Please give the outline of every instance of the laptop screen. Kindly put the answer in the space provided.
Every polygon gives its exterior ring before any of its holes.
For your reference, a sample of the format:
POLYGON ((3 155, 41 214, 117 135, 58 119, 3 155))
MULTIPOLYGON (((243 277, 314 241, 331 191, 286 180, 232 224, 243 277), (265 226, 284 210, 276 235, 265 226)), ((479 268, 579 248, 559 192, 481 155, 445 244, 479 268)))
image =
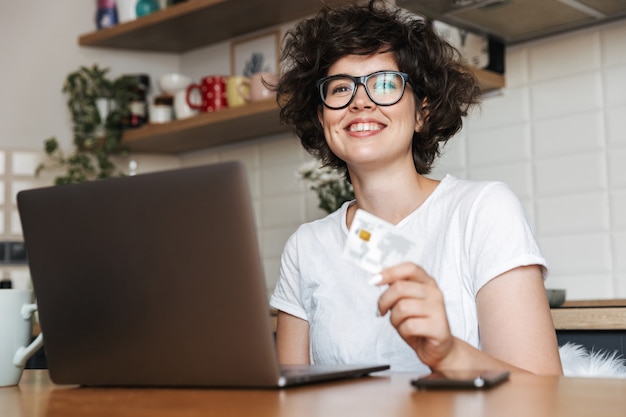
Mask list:
POLYGON ((70 185, 24 191, 18 194, 18 202, 50 372, 53 382, 90 385, 274 385, 278 379, 277 364, 255 224, 244 167, 236 161, 218 164, 70 185))

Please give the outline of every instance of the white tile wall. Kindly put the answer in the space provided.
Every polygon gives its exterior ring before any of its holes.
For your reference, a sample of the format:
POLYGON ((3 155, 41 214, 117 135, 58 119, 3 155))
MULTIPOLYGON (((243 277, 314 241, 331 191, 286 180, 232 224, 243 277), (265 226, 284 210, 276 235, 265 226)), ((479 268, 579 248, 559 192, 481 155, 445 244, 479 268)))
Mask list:
MULTIPOLYGON (((40 178, 33 177, 37 165, 43 160, 42 153, 17 149, 5 149, 0 152, 0 240, 22 240, 22 231, 16 203, 16 195, 19 191, 30 188, 39 187, 49 184, 50 177, 44 173, 40 178)), ((30 288, 30 275, 27 265, 0 265, 0 276, 12 279, 14 288, 30 288)))
POLYGON ((556 157, 560 155, 583 153, 603 150, 605 145, 604 122, 604 115, 601 110, 591 112, 564 116, 559 118, 539 120, 534 123, 533 130, 533 143, 534 155, 539 158, 550 157, 556 157))
POLYGON ((620 272, 626 272, 626 257, 622 255, 626 252, 626 231, 622 231, 620 232, 615 232, 612 236, 614 267, 615 271, 620 272))
MULTIPOLYGON (((601 272, 610 274, 612 265, 611 241, 609 233, 582 233, 576 234, 559 236, 539 235, 539 242, 551 268, 552 277, 567 279, 571 276, 579 276, 601 272)), ((593 296, 593 292, 587 296, 593 296)))
POLYGON ((260 248, 264 263, 268 297, 273 290, 278 274, 281 254, 286 240, 301 223, 321 217, 320 211, 316 208, 317 200, 302 182, 298 181, 295 174, 298 168, 310 158, 301 148, 298 140, 289 134, 283 134, 244 143, 195 152, 180 156, 184 166, 232 160, 239 160, 247 167, 251 192, 255 208, 260 248))
POLYGON ((608 195, 602 191, 585 194, 574 194, 545 198, 537 198, 536 203, 536 231, 541 235, 568 235, 598 231, 609 232, 609 212, 608 195))
MULTIPOLYGON (((610 193, 610 205, 611 223, 614 229, 619 230, 626 230, 626 189, 618 189, 610 193)), ((626 256, 624 256, 625 261, 626 260, 626 256)))
POLYGON ((602 109, 603 102, 602 76, 598 71, 558 78, 547 81, 535 83, 531 85, 532 116, 536 120, 592 111, 598 109, 602 109))
POLYGON ((468 131, 490 128, 497 126, 508 126, 523 123, 527 123, 530 119, 530 97, 527 85, 518 87, 512 87, 503 89, 500 95, 489 97, 484 100, 479 111, 474 111, 469 119, 466 127, 468 131))
POLYGON ((604 92, 606 96, 606 102, 607 106, 611 106, 626 105, 626 65, 620 66, 608 67, 602 74, 605 80, 604 87, 604 92))
POLYGON ((538 82, 553 79, 559 79, 582 72, 588 72, 600 68, 601 64, 600 33, 596 31, 573 34, 568 36, 555 38, 549 42, 542 42, 529 49, 529 59, 528 63, 531 82, 538 82))
POLYGON ((606 112, 606 121, 607 127, 606 131, 607 135, 607 141, 610 146, 619 146, 623 147, 626 146, 626 106, 609 109, 606 112))
POLYGON ((608 170, 609 182, 612 187, 626 187, 626 148, 622 149, 613 149, 608 152, 608 170))
POLYGON ((468 144, 468 162, 470 166, 500 165, 523 161, 529 161, 531 157, 530 125, 524 124, 511 124, 511 125, 489 129, 468 132, 467 138, 468 144))
POLYGON ((601 30, 600 32, 602 43, 602 58, 604 65, 609 66, 617 64, 626 64, 626 55, 624 51, 626 43, 626 25, 618 23, 618 24, 608 26, 601 30))
POLYGON ((462 131, 457 134, 457 140, 449 141, 440 149, 441 153, 440 158, 435 161, 431 175, 432 177, 441 179, 446 173, 450 173, 462 178, 465 178, 466 175, 464 171, 467 164, 468 153, 467 148, 467 140, 465 139, 466 133, 462 131))
POLYGON ((503 180, 511 185, 528 209, 535 224, 538 241, 550 265, 550 275, 546 283, 547 287, 567 289, 569 299, 626 297, 626 180, 626 67, 626 22, 622 21, 604 26, 509 48, 507 52, 507 88, 501 96, 487 99, 479 119, 472 117, 468 124, 467 170, 470 178, 487 178, 503 180), (508 136, 495 145, 497 133, 508 136), (506 120, 506 125, 496 131, 495 126, 506 120), (510 144, 511 137, 517 137, 517 146, 510 144), (523 141, 530 137, 530 147, 523 141))
POLYGON ((535 187, 537 195, 547 197, 559 194, 566 194, 578 192, 592 191, 598 189, 606 189, 606 166, 605 153, 601 152, 596 152, 588 154, 581 154, 571 155, 546 159, 537 159, 534 164, 535 187))

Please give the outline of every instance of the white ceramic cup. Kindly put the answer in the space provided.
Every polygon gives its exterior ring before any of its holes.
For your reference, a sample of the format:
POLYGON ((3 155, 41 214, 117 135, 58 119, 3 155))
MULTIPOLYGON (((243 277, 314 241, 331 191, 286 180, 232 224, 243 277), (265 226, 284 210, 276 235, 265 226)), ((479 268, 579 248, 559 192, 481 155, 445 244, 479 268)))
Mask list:
POLYGON ((165 105, 151 105, 149 113, 149 117, 150 123, 166 123, 172 121, 172 107, 165 105))
POLYGON ((117 11, 118 15, 118 23, 124 23, 133 20, 137 19, 136 12, 136 6, 137 0, 116 0, 117 11))
POLYGON ((37 308, 36 304, 32 304, 33 296, 32 291, 20 289, 0 289, 0 387, 18 384, 27 360, 43 345, 43 335, 39 334, 35 340, 28 344, 32 336, 32 317, 37 308))
POLYGON ((174 111, 176 119, 185 119, 193 116, 199 113, 199 111, 190 107, 186 100, 187 93, 186 89, 182 89, 184 90, 177 91, 174 96, 174 111))

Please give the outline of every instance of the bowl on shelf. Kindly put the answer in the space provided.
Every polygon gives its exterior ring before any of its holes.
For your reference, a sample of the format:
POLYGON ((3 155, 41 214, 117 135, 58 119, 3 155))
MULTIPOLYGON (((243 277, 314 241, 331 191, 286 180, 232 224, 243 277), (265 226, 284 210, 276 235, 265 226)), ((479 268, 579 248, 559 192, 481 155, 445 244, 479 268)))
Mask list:
POLYGON ((175 73, 168 73, 170 74, 165 74, 158 78, 158 84, 162 91, 167 94, 174 95, 176 92, 186 88, 191 82, 191 78, 187 76, 181 74, 175 73))
POLYGON ((566 294, 566 290, 562 289, 546 289, 546 294, 548 298, 550 308, 560 307, 565 301, 566 294))

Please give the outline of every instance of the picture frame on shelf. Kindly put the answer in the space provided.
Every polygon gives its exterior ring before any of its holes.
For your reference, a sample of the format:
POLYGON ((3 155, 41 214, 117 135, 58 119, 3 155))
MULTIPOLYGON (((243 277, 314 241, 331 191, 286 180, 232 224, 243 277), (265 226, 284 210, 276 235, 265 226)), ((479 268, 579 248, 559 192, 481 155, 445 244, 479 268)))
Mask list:
POLYGON ((280 30, 276 29, 271 31, 247 37, 234 40, 231 44, 231 75, 237 75, 250 76, 255 73, 262 72, 268 72, 274 74, 279 74, 279 68, 280 30))

